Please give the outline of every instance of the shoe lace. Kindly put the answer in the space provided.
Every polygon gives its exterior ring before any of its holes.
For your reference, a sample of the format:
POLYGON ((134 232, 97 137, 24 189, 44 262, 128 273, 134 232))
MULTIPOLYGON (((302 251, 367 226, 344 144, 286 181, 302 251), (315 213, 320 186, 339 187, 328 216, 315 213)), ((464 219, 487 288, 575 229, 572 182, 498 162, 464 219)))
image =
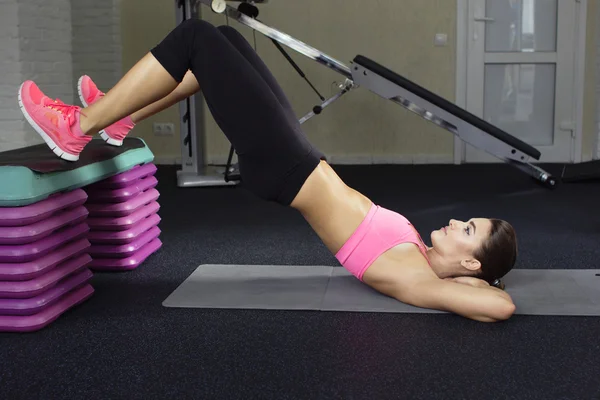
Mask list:
MULTIPOLYGON (((75 111, 80 110, 79 106, 68 105, 63 102, 59 99, 52 101, 48 101, 45 106, 56 111, 61 114, 64 119, 66 119, 70 127, 75 121, 75 116, 74 118, 75 111)), ((84 147, 90 139, 92 138, 88 136, 84 136, 85 140, 85 143, 78 141, 71 144, 74 148, 76 152, 82 152, 84 147)), ((79 112, 84 115, 81 111, 79 112)))
POLYGON ((68 121, 69 125, 72 125, 74 121, 74 117, 75 111, 80 110, 79 106, 68 105, 63 102, 59 99, 55 99, 57 100, 47 102, 46 107, 47 107, 56 111, 60 114, 68 121))

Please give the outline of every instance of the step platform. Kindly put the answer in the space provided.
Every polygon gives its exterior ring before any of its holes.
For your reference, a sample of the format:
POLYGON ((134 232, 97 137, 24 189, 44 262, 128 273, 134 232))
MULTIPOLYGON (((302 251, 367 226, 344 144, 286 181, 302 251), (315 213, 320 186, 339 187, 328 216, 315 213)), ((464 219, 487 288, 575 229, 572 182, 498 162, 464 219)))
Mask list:
POLYGON ((13 264, 25 263, 37 260, 45 256, 50 254, 58 248, 81 238, 85 238, 89 231, 89 227, 84 221, 76 225, 67 227, 57 231, 45 238, 35 242, 21 245, 0 245, 0 263, 15 263, 13 264))
POLYGON ((78 162, 70 162, 57 158, 45 144, 0 153, 0 332, 32 332, 46 327, 66 312, 90 298, 94 292, 91 282, 93 266, 107 264, 101 260, 109 259, 110 270, 136 268, 149 256, 160 248, 157 180, 154 176, 157 169, 152 163, 154 156, 141 139, 126 138, 122 147, 110 146, 100 139, 92 140, 82 153, 78 162), (92 215, 101 224, 108 225, 109 229, 99 231, 88 224, 92 215), (100 259, 94 260, 92 254, 98 255, 100 259))
POLYGON ((94 139, 86 146, 77 162, 71 162, 60 159, 44 144, 29 147, 0 153, 0 207, 18 207, 38 203, 57 193, 70 192, 76 189, 85 187, 131 170, 135 167, 147 164, 153 161, 154 156, 143 140, 138 138, 126 138, 120 147, 107 145, 102 139, 94 139))
POLYGON ((29 332, 38 330, 47 326, 61 315, 71 308, 89 298, 95 292, 90 284, 93 274, 89 269, 92 259, 87 252, 91 244, 84 238, 79 240, 68 242, 48 255, 37 260, 29 263, 27 268, 21 263, 6 263, 0 264, 0 270, 4 277, 8 275, 10 280, 0 280, 0 332, 29 332), (23 274, 6 274, 7 270, 21 271, 23 274))
POLYGON ((47 199, 27 207, 4 207, 0 208, 0 229, 4 227, 19 227, 31 225, 44 221, 56 214, 66 209, 71 209, 84 204, 88 198, 86 192, 81 189, 77 189, 71 192, 54 194, 47 199))
POLYGON ((48 326, 62 315, 91 297, 94 292, 93 287, 88 284, 79 288, 69 292, 53 304, 37 314, 25 316, 5 315, 0 315, 0 332, 30 332, 37 331, 48 326))
POLYGON ((0 315, 8 316, 9 315, 16 315, 29 316, 37 314, 59 301, 61 297, 73 290, 82 286, 88 283, 94 274, 89 269, 85 268, 78 272, 70 275, 37 296, 29 298, 0 299, 0 315))
POLYGON ((139 220, 137 224, 133 225, 130 229, 118 231, 106 230, 96 230, 88 233, 88 238, 91 243, 95 245, 120 245, 130 243, 134 241, 147 231, 160 223, 161 219, 158 214, 154 213, 147 217, 139 220))
POLYGON ((131 256, 123 258, 94 258, 89 267, 94 271, 127 271, 136 269, 149 257, 156 252, 162 247, 162 243, 160 239, 156 238, 141 248, 131 256))
POLYGON ((87 222, 90 227, 92 233, 100 231, 124 231, 134 229, 139 224, 151 216, 158 213, 160 206, 158 202, 154 201, 127 216, 123 217, 102 217, 98 218, 94 217, 92 218, 88 217, 87 222))
POLYGON ((67 260, 78 256, 82 254, 87 254, 91 245, 87 238, 82 238, 64 245, 47 255, 29 262, 15 263, 0 263, 0 282, 9 281, 17 281, 28 280, 36 278, 51 270, 67 260))
MULTIPOLYGON (((136 166, 125 172, 117 174, 95 184, 90 185, 88 189, 90 191, 100 191, 104 189, 133 189, 135 185, 140 183, 144 178, 153 177, 157 170, 156 166, 153 164, 147 164, 142 166, 136 166)), ((105 196, 108 193, 104 192, 105 196)))
MULTIPOLYGON (((33 244, 38 243, 44 239, 53 236, 54 233, 63 229, 63 228, 79 224, 85 222, 88 216, 88 211, 83 205, 78 207, 58 213, 45 220, 29 225, 17 227, 0 227, 0 246, 33 244)), ((0 262, 2 259, 2 251, 0 251, 0 262)))
POLYGON ((153 164, 146 164, 121 174, 116 175, 93 185, 86 189, 88 196, 88 200, 85 205, 89 212, 88 224, 90 228, 89 238, 92 243, 89 253, 93 259, 90 269, 97 271, 125 271, 137 268, 148 257, 159 249, 162 245, 159 238, 161 232, 158 226, 160 218, 157 214, 160 208, 158 201, 160 195, 156 187, 156 179, 154 175, 157 169, 153 164))
POLYGON ((89 254, 94 258, 125 258, 133 256, 149 243, 160 236, 161 230, 156 226, 153 227, 139 236, 135 241, 122 245, 92 245, 89 250, 89 254))
POLYGON ((108 188, 104 189, 100 188, 93 189, 92 186, 86 188, 90 203, 120 203, 128 200, 149 189, 155 188, 159 181, 153 176, 142 178, 128 186, 112 189, 108 188))
POLYGON ((142 192, 128 200, 120 202, 100 203, 87 204, 86 207, 89 213, 90 217, 124 217, 129 215, 154 201, 158 200, 159 196, 159 192, 155 189, 152 188, 142 192))
POLYGON ((77 257, 68 260, 44 274, 34 279, 22 281, 12 281, 0 282, 0 299, 25 299, 34 297, 42 294, 54 286, 60 281, 71 275, 76 273, 85 268, 91 263, 92 259, 89 254, 82 254, 77 257))

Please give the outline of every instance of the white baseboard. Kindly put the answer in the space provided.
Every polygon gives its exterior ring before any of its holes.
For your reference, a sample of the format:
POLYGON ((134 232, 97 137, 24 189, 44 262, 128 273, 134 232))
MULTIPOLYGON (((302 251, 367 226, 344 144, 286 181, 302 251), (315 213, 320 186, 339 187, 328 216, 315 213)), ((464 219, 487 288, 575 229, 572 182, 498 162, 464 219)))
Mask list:
MULTIPOLYGON (((430 154, 406 155, 366 155, 327 155, 329 163, 333 165, 370 165, 395 164, 402 165, 425 164, 454 164, 453 154, 442 155, 430 154)), ((173 156, 165 156, 163 157, 155 157, 154 163, 158 165, 181 165, 181 157, 173 156)), ((223 165, 227 163, 227 155, 208 156, 208 163, 211 165, 223 165)), ((236 157, 233 161, 236 162, 236 157)))

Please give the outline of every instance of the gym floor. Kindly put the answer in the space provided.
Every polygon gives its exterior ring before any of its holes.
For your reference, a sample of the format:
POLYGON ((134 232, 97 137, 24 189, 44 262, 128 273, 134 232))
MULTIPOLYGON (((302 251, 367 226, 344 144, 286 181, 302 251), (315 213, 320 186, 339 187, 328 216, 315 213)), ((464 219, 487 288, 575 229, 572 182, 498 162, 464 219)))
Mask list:
MULTIPOLYGON (((476 322, 453 315, 180 309, 165 308, 160 304, 201 264, 339 265, 296 211, 259 200, 240 188, 176 188, 175 167, 158 167, 163 248, 137 270, 126 273, 96 273, 91 283, 96 291, 91 299, 62 316, 45 330, 28 334, 0 334, 0 399, 76 399, 80 398, 167 399, 495 399, 600 399, 600 318, 517 316, 497 325, 476 322)), ((334 167, 348 184, 383 206, 408 216, 428 244, 430 232, 446 224, 450 218, 497 217, 510 221, 518 232, 520 253, 516 268, 597 269, 600 256, 600 214, 597 210, 600 188, 598 182, 566 184, 551 192, 511 166, 501 165, 427 166, 338 166, 334 167)), ((559 175, 561 166, 544 166, 559 175)))

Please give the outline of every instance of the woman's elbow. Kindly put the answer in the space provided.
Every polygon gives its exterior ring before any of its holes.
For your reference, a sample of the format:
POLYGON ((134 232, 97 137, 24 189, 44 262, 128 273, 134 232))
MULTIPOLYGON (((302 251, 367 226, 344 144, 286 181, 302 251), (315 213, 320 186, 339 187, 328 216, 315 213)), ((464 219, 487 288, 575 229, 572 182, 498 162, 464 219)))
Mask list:
POLYGON ((513 316, 516 310, 516 305, 512 302, 507 302, 507 303, 504 310, 504 315, 505 319, 508 319, 513 316))
POLYGON ((491 316, 496 322, 503 321, 507 320, 512 317, 516 310, 515 304, 511 301, 505 301, 500 304, 496 306, 494 311, 491 316))

